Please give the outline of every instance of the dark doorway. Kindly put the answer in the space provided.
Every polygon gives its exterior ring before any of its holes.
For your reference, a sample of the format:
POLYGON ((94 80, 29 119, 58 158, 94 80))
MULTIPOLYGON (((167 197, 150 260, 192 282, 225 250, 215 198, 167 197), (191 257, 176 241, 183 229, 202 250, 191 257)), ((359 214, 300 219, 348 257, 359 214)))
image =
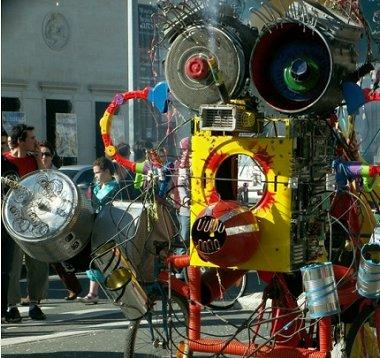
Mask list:
MULTIPOLYGON (((49 142, 53 145, 56 151, 56 113, 71 113, 72 107, 71 102, 67 100, 47 99, 46 102, 46 137, 49 142)), ((70 165, 77 164, 77 157, 62 157, 60 165, 70 165)))
POLYGON ((1 97, 1 110, 4 111, 19 111, 21 106, 19 98, 15 97, 1 97))
POLYGON ((5 130, 9 134, 13 126, 17 124, 25 122, 25 117, 24 113, 21 113, 20 110, 21 104, 19 98, 15 97, 1 97, 1 122, 2 130, 5 130))

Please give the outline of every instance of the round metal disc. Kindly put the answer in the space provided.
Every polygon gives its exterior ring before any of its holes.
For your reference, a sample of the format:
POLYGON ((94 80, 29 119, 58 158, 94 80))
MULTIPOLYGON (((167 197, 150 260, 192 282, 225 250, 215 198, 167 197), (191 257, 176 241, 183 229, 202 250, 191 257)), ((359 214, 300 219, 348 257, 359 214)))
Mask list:
POLYGON ((213 80, 211 74, 205 78, 196 80, 189 77, 186 73, 186 62, 190 59, 196 56, 206 59, 213 57, 216 59, 220 75, 228 93, 231 97, 237 94, 242 88, 244 77, 244 55, 239 40, 236 36, 221 29, 212 26, 204 27, 197 26, 190 28, 175 39, 167 54, 165 69, 166 78, 172 94, 180 102, 186 106, 198 111, 200 105, 205 104, 214 104, 220 102, 220 97, 218 89, 213 80))
POLYGON ((8 231, 12 236, 21 240, 38 240, 42 238, 46 239, 57 236, 62 230, 68 226, 73 218, 78 201, 78 195, 77 190, 73 182, 64 174, 55 170, 40 170, 23 177, 19 183, 19 187, 8 192, 3 203, 3 222, 8 231))

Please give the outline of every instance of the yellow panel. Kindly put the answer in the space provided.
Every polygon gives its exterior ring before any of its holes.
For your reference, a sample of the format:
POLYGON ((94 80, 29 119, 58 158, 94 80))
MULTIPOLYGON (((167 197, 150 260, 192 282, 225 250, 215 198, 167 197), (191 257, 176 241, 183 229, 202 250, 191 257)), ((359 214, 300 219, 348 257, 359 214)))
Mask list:
MULTIPOLYGON (((266 175, 267 184, 266 191, 273 194, 267 194, 267 203, 261 203, 253 210, 259 221, 261 239, 259 247, 250 260, 235 268, 287 272, 291 271, 290 225, 291 211, 291 190, 287 185, 290 177, 292 153, 292 138, 246 138, 230 136, 211 136, 210 131, 196 132, 192 139, 192 179, 191 186, 192 190, 191 223, 193 224, 197 216, 204 208, 209 200, 215 181, 216 166, 210 169, 210 161, 218 166, 225 159, 224 155, 230 156, 238 154, 242 154, 250 156, 257 161, 263 161, 269 165, 266 175), (273 201, 269 200, 273 196, 273 201)), ((191 242, 191 264, 198 266, 216 266, 201 260, 191 242)))

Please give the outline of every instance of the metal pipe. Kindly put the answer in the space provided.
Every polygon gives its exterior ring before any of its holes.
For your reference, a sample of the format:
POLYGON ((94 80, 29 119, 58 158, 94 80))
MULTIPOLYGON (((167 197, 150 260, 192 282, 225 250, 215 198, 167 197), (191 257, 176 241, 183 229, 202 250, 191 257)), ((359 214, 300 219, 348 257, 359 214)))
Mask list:
MULTIPOLYGON (((138 23, 138 2, 135 0, 127 0, 127 64, 127 70, 128 90, 132 91, 139 87, 139 66, 138 62, 139 56, 138 23)), ((128 101, 128 143, 132 149, 135 141, 135 116, 137 108, 135 101, 128 101)))

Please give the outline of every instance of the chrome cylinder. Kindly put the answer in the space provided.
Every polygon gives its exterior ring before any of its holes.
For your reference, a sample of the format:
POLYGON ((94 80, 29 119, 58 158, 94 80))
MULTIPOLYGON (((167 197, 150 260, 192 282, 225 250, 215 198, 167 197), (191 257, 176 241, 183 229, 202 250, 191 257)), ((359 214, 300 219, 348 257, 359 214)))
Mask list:
POLYGON ((378 243, 364 245, 361 250, 361 258, 358 272, 357 287, 359 294, 364 297, 372 299, 376 299, 380 298, 380 244, 378 243))
POLYGON ((9 190, 4 200, 2 211, 4 225, 9 234, 24 251, 35 259, 46 262, 59 262, 67 260, 79 254, 89 241, 93 223, 93 212, 91 203, 75 185, 69 177, 57 170, 39 170, 25 176, 9 190))
POLYGON ((329 261, 325 263, 311 264, 301 268, 303 283, 306 299, 307 306, 311 318, 318 318, 330 316, 340 312, 340 308, 334 274, 332 265, 329 261))

